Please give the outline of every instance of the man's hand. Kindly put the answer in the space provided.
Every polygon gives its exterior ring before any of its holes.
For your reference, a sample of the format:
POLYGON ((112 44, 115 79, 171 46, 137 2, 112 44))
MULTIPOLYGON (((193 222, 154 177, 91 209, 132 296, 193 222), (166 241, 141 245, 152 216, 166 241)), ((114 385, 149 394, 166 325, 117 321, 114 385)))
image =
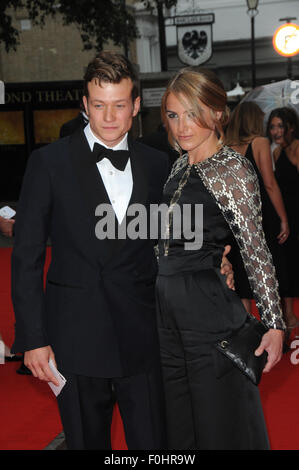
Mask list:
POLYGON ((51 382, 58 387, 59 383, 53 374, 48 363, 51 358, 56 368, 56 363, 54 354, 52 349, 49 345, 45 347, 39 348, 25 352, 24 357, 24 363, 31 371, 34 377, 38 378, 44 381, 51 382))
POLYGON ((280 360, 282 356, 283 344, 284 332, 280 330, 271 329, 263 335, 262 340, 258 348, 256 350, 254 355, 259 356, 266 350, 268 354, 268 359, 263 372, 269 372, 280 360))
POLYGON ((221 271, 220 269, 221 274, 226 275, 226 281, 227 285, 230 289, 235 290, 234 283, 234 276, 232 266, 231 264, 226 257, 226 255, 230 252, 231 248, 231 246, 226 244, 223 254, 221 266, 221 271))
POLYGON ((2 234, 8 237, 12 237, 13 233, 13 226, 15 222, 15 220, 11 219, 6 219, 0 216, 0 232, 4 233, 2 234))

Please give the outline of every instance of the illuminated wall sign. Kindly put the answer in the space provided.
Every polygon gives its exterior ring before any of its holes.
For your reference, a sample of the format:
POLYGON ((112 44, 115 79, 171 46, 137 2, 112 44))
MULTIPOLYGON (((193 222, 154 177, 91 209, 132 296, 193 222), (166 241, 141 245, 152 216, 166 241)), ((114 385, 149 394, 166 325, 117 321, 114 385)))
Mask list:
POLYGON ((299 53, 299 26, 293 23, 286 23, 278 28, 275 32, 273 38, 273 45, 275 50, 281 55, 286 57, 290 57, 295 55, 299 53))

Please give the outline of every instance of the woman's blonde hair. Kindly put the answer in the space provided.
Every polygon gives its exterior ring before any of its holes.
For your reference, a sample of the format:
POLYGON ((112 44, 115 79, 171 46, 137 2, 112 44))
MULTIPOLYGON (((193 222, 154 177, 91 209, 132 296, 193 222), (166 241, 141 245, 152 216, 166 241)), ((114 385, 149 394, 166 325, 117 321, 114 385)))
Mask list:
POLYGON ((182 155, 182 149, 172 135, 170 129, 166 113, 167 107, 166 105, 168 96, 171 93, 175 95, 187 109, 192 109, 192 113, 195 122, 205 128, 209 128, 203 117, 200 101, 210 108, 211 114, 219 140, 218 145, 220 148, 223 144, 224 136, 223 127, 227 123, 229 115, 229 109, 227 106, 227 96, 222 83, 212 71, 205 69, 196 69, 189 67, 181 70, 175 76, 169 83, 162 99, 161 112, 162 120, 167 131, 170 144, 182 155), (222 112, 221 118, 217 120, 216 112, 222 112))
POLYGON ((256 137, 263 136, 264 134, 263 124, 264 114, 257 104, 253 102, 246 102, 239 103, 232 113, 226 131, 225 143, 229 146, 232 145, 240 145, 248 143, 256 137))

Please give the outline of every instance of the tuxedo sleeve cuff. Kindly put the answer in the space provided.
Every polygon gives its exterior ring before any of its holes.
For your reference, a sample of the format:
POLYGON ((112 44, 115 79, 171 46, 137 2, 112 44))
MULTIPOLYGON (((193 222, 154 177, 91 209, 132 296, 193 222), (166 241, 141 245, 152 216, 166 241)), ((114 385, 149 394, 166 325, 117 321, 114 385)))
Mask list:
POLYGON ((49 345, 49 343, 46 337, 44 336, 37 337, 33 338, 29 338, 25 339, 24 335, 20 334, 19 335, 16 331, 15 340, 11 348, 11 352, 14 354, 21 353, 23 353, 30 350, 37 349, 43 347, 45 347, 49 345))

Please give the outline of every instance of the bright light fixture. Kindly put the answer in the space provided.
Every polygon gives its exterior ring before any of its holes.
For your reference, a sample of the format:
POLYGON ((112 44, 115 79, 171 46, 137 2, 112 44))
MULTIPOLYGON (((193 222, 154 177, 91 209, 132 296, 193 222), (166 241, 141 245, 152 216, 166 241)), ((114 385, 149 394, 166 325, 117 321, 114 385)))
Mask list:
POLYGON ((286 23, 278 28, 275 32, 273 38, 273 45, 275 50, 281 55, 286 57, 290 57, 295 55, 299 53, 299 26, 293 23, 286 23))

